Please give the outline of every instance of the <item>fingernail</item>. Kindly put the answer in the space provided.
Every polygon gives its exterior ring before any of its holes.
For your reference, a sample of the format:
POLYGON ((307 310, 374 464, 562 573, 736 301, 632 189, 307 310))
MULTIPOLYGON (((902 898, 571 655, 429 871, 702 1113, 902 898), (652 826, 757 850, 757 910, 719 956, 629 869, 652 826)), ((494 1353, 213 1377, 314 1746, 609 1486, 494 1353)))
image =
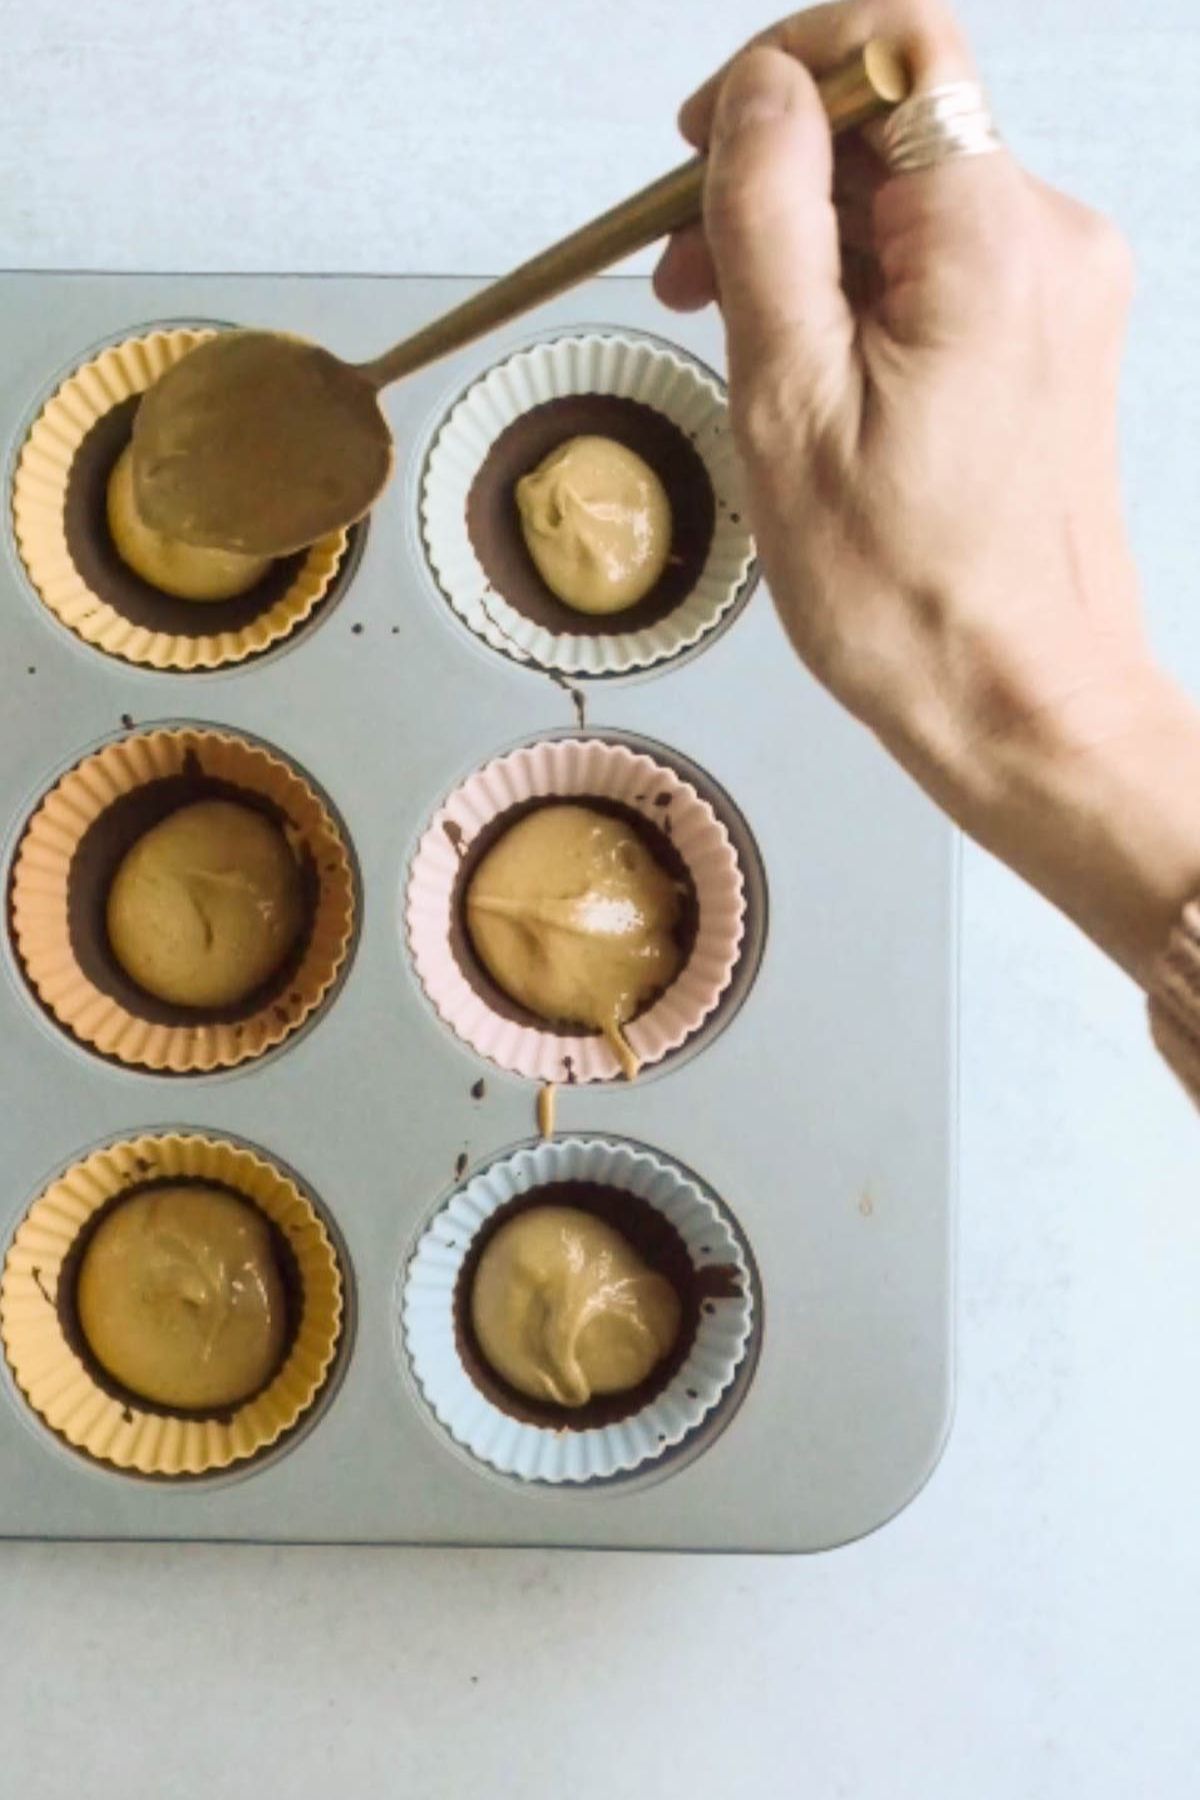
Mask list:
POLYGON ((747 53, 732 65, 721 90, 714 120, 713 137, 719 140, 727 140, 742 131, 780 119, 793 109, 795 96, 795 73, 789 59, 780 52, 760 49, 747 53))

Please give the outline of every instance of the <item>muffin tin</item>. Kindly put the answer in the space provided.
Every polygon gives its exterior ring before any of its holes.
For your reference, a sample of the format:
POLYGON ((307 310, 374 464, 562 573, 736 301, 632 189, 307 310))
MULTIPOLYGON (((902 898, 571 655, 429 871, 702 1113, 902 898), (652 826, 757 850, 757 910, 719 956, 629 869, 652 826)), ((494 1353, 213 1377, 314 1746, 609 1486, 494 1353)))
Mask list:
POLYGON ((44 1426, 5 1368, 0 1413, 0 1533, 13 1536, 522 1544, 746 1550, 816 1550, 858 1536, 893 1514, 920 1488, 945 1442, 951 1398, 956 886, 954 835, 858 727, 841 715, 796 666, 765 593, 743 597, 694 648, 639 675, 549 678, 474 636, 441 592, 421 544, 420 497, 424 464, 442 422, 479 376, 526 344, 582 331, 653 334, 711 369, 720 363, 717 320, 668 318, 639 278, 600 281, 388 394, 398 469, 334 598, 288 640, 231 669, 187 674, 137 668, 78 640, 35 597, 15 548, 9 503, 13 466, 32 419, 58 382, 102 343, 159 327, 234 320, 289 329, 364 356, 463 296, 471 283, 441 279, 5 275, 0 397, 6 495, 0 602, 4 682, 0 798, 6 880, 22 827, 55 779, 103 744, 144 727, 197 724, 252 737, 290 757, 330 799, 356 859, 362 901, 354 960, 330 1003, 269 1056, 209 1075, 159 1075, 105 1061, 68 1036, 32 999, 6 932, 0 995, 0 1079, 6 1127, 5 1246, 52 1179, 105 1143, 180 1130, 259 1149, 317 1205, 342 1258, 347 1318, 339 1364, 303 1424, 270 1453, 216 1476, 152 1481, 93 1462, 44 1426), (737 1226, 754 1279, 753 1333, 733 1383, 677 1447, 615 1479, 538 1483, 495 1471, 452 1440, 431 1411, 409 1365, 400 1307, 408 1262, 431 1221, 479 1174, 537 1138, 535 1084, 484 1059, 440 1020, 410 965, 404 900, 411 857, 436 809, 476 770, 514 748, 556 737, 601 737, 648 755, 697 788, 730 832, 747 884, 746 930, 735 978, 707 1023, 633 1085, 603 1080, 557 1088, 558 1134, 616 1139, 674 1164, 737 1226))

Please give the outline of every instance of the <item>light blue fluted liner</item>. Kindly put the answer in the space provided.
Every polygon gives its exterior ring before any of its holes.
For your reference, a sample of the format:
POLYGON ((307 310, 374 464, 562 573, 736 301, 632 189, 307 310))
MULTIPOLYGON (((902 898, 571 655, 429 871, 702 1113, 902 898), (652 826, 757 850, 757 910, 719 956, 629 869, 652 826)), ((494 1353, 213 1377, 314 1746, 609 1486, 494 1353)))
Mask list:
POLYGON ((673 1450, 701 1426, 731 1384, 748 1346, 754 1319, 753 1283, 747 1254, 730 1220, 686 1172, 659 1154, 629 1143, 594 1137, 553 1139, 518 1151, 480 1171, 451 1196, 420 1238, 408 1267, 401 1300, 403 1338, 415 1380, 434 1416, 457 1443, 497 1471, 532 1482, 594 1482, 632 1471, 673 1450), (609 1425, 578 1430, 541 1427, 511 1418, 476 1386, 463 1363, 456 1341, 454 1296, 459 1274, 476 1234, 499 1208, 531 1190, 562 1182, 589 1182, 625 1190, 657 1209, 678 1232, 696 1269, 733 1265, 741 1272, 740 1294, 703 1303, 689 1355, 666 1387, 639 1412, 609 1425))

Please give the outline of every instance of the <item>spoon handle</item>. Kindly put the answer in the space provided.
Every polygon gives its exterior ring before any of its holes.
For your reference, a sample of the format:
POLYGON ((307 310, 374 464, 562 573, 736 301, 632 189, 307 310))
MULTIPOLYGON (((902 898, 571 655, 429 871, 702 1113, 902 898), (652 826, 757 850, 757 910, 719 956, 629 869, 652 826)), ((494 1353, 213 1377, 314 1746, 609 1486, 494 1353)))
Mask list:
MULTIPOLYGON (((358 366, 364 379, 377 390, 435 361, 701 217, 705 159, 698 156, 660 178, 490 285, 374 360, 358 366)), ((848 61, 818 80, 818 87, 834 133, 863 124, 893 109, 909 92, 910 78, 904 60, 890 43, 872 39, 848 61)))

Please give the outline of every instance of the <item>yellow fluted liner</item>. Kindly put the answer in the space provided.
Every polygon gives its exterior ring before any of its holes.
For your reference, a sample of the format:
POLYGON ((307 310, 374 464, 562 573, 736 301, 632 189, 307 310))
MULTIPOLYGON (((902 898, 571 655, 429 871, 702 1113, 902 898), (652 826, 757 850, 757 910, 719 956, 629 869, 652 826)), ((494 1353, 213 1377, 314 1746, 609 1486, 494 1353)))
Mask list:
POLYGON ((314 1403, 331 1372, 343 1328, 343 1282, 337 1256, 321 1218, 295 1182, 261 1154, 228 1141, 185 1133, 130 1139, 95 1151, 66 1171, 33 1203, 15 1234, 0 1277, 0 1341, 18 1387, 45 1424, 74 1447, 103 1463, 145 1475, 184 1476, 211 1473, 260 1454, 289 1432, 314 1403), (171 1177, 194 1177, 230 1188, 258 1207, 282 1233, 294 1256, 301 1289, 301 1316, 287 1359, 268 1387, 225 1418, 198 1419, 139 1410, 135 1402, 123 1403, 99 1387, 63 1332, 56 1301, 65 1260, 92 1215, 110 1200, 141 1183, 171 1177))

